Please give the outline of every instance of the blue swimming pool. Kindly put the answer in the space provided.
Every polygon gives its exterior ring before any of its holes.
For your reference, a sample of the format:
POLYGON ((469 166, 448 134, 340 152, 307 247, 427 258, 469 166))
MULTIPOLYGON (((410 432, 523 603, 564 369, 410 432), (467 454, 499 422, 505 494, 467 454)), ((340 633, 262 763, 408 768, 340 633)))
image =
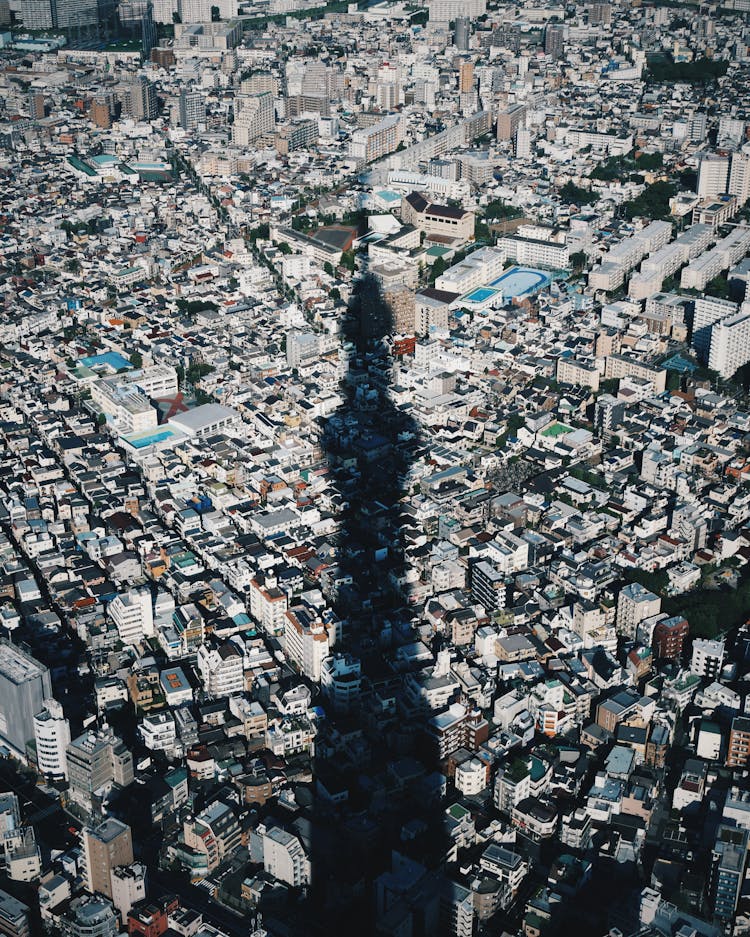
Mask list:
POLYGON ((125 437, 127 442, 135 449, 139 449, 147 447, 163 441, 175 435, 174 431, 170 429, 166 429, 161 431, 150 434, 146 436, 125 437))
POLYGON ((510 268, 489 285, 502 290, 505 299, 514 299, 542 289, 551 282, 551 276, 546 272, 532 268, 515 266, 510 268))
POLYGON ((468 302, 479 304, 486 302, 494 296, 498 295, 498 290, 487 287, 478 287, 466 295, 464 299, 468 302))
POLYGON ((108 352, 98 355, 85 357, 80 359, 80 364, 89 368, 94 368, 104 366, 108 366, 115 371, 125 368, 132 368, 133 366, 125 357, 116 352, 108 352))

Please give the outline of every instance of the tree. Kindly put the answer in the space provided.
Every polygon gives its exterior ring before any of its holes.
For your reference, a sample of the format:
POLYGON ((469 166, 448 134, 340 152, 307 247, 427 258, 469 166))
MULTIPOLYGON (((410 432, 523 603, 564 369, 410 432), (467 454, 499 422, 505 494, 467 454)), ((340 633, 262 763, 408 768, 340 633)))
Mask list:
POLYGON ((134 368, 139 369, 143 367, 143 362, 142 355, 135 351, 130 354, 129 359, 134 368))
POLYGON ((572 254, 570 258, 571 267, 577 272, 584 270, 587 264, 588 260, 586 253, 583 251, 579 251, 572 254))
POLYGON ((334 276, 334 269, 332 265, 328 262, 324 262, 323 269, 326 274, 330 276, 334 276))
POLYGON ((563 201, 570 202, 581 205, 588 204, 592 204, 598 200, 598 196, 593 193, 589 190, 579 186, 570 181, 560 189, 560 196, 563 201))
POLYGON ((277 245, 278 249, 281 253, 285 255, 289 255, 292 253, 292 249, 287 242, 279 242, 277 245))
POLYGON ((105 413, 101 412, 96 415, 96 423, 99 427, 106 423, 106 418, 105 413))
POLYGON ((354 251, 348 250, 343 253, 341 259, 341 265, 352 272, 354 272, 356 268, 356 264, 354 251))
POLYGON ((221 12, 219 6, 211 6, 211 22, 219 22, 221 19, 221 12))

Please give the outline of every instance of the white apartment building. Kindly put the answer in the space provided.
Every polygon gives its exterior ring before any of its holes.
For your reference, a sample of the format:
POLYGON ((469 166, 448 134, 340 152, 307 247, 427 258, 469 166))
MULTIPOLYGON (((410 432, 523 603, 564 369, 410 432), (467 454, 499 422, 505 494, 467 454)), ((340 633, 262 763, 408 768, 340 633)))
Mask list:
POLYGON ((326 624, 313 610, 298 604, 287 611, 285 617, 284 641, 286 655, 308 679, 319 682, 321 678, 323 661, 329 656, 331 647, 335 644, 336 634, 332 623, 326 624))
POLYGON ((511 236, 504 236, 498 240, 497 247, 505 252, 507 259, 526 265, 560 270, 566 268, 569 263, 569 248, 567 244, 549 240, 511 236))
POLYGON ((718 679, 723 664, 725 645, 723 640, 713 640, 696 638, 693 643, 690 668, 691 672, 712 681, 718 679))
POLYGON ((461 262, 452 266, 436 279, 435 286, 438 290, 461 294, 487 283, 500 276, 503 271, 506 256, 505 251, 497 247, 485 247, 473 252, 461 262))
POLYGON ((692 344, 701 360, 707 362, 711 341, 711 328, 717 322, 732 315, 738 311, 738 306, 734 302, 706 296, 695 299, 693 321, 692 344))
POLYGON ((716 323, 711 330, 711 339, 708 366, 719 373, 724 378, 728 378, 734 375, 738 368, 750 361, 750 303, 744 303, 739 312, 716 323))
POLYGON ((125 384, 118 378, 110 378, 92 383, 90 387, 92 400, 103 413, 113 417, 119 431, 124 434, 136 433, 155 428, 158 423, 158 415, 156 410, 151 404, 148 397, 136 387, 125 384))
POLYGON ((198 648, 197 659, 198 668, 206 691, 211 697, 224 697, 243 692, 245 687, 244 678, 244 655, 237 645, 230 640, 217 648, 210 648, 205 643, 198 648))
POLYGON ((63 709, 60 703, 54 699, 47 699, 44 704, 44 709, 34 717, 34 731, 37 755, 37 762, 39 773, 46 777, 62 778, 67 779, 68 774, 67 767, 66 749, 71 740, 71 735, 69 722, 64 716, 63 709))
POLYGON ((643 621, 659 613, 661 609, 661 601, 660 597, 652 593, 639 583, 630 583, 622 588, 618 596, 616 619, 616 628, 618 633, 631 638, 635 637, 638 625, 643 621))
POLYGON ((700 198, 712 197, 727 192, 727 188, 729 169, 729 161, 727 157, 710 154, 701 159, 699 165, 697 192, 700 198))
POLYGON ((146 586, 140 586, 118 595, 111 601, 108 607, 109 616, 116 626, 121 641, 126 645, 136 644, 142 641, 144 637, 152 637, 154 633, 153 609, 150 589, 146 586))
POLYGON ((304 851, 301 843, 297 837, 277 827, 273 827, 267 830, 263 830, 262 837, 264 871, 272 877, 293 887, 302 887, 310 883, 310 862, 304 851))
POLYGON ((177 737, 175 722, 171 712, 159 712, 146 715, 138 727, 138 733, 145 747, 152 751, 172 751, 176 745, 177 737))
POLYGON ((403 124, 400 114, 392 114, 386 116, 376 123, 368 127, 359 129, 353 132, 349 144, 349 155, 359 161, 370 162, 395 151, 403 139, 403 124))
POLYGON ((728 188, 728 193, 737 196, 738 202, 742 206, 750 197, 750 153, 746 148, 741 151, 735 152, 732 156, 728 188))
POLYGON ((273 100, 273 95, 268 91, 249 95, 239 94, 235 99, 235 111, 234 122, 232 126, 232 142, 239 146, 248 146, 263 136, 272 132, 275 126, 275 114, 273 100))
POLYGON ((486 0, 428 0, 427 5, 429 13, 429 23, 434 24, 438 23, 447 24, 461 17, 467 17, 474 20, 486 12, 486 0))

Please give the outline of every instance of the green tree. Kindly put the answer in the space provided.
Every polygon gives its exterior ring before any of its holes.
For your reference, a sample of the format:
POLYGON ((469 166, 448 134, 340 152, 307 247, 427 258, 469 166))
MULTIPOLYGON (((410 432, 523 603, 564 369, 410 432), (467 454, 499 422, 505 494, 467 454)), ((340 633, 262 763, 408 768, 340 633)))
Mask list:
POLYGON ((130 354, 129 359, 134 368, 138 369, 142 368, 143 364, 143 360, 142 356, 139 352, 135 351, 130 354))

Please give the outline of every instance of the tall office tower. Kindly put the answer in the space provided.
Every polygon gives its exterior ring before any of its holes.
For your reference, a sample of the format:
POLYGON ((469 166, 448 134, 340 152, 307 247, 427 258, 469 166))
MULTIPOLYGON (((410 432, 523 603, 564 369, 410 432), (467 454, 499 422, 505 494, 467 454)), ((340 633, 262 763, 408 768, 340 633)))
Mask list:
POLYGON ((26 743, 34 738, 34 716, 43 709, 45 700, 52 698, 52 689, 48 668, 6 640, 0 638, 0 739, 18 755, 25 759, 26 743))
POLYGON ((750 152, 743 151, 739 151, 732 154, 729 178, 728 193, 737 196, 739 204, 742 205, 750 198, 750 152))
POLYGON ((474 81, 474 65, 472 61, 462 61, 459 67, 459 92, 463 94, 472 90, 474 81))
POLYGON ((470 21, 468 17, 464 16, 460 16, 455 20, 454 37, 454 43, 457 49, 461 51, 467 51, 469 48, 470 34, 470 21))
POLYGON ((235 98, 235 112, 234 123, 232 127, 232 141, 237 145, 246 146, 268 133, 272 132, 275 126, 275 115, 272 95, 268 91, 253 95, 240 95, 235 98))
POLYGON ((710 154, 700 160, 697 184, 697 194, 702 198, 715 196, 726 192, 729 168, 729 161, 726 157, 710 154))
POLYGON ((531 155, 531 135, 530 131, 520 126, 515 135, 515 156, 519 159, 528 159, 531 155))
POLYGON ((610 3, 603 0, 596 0, 591 5, 589 9, 589 22, 593 25, 609 25, 611 22, 611 15, 612 9, 610 3))
POLYGON ((55 24, 52 0, 16 0, 15 11, 17 17, 26 29, 45 29, 52 28, 55 24))
POLYGON ((558 59, 564 52, 564 37, 565 27, 561 24, 550 24, 545 28, 544 41, 544 53, 558 59))
POLYGON ((62 29, 88 28, 97 26, 99 21, 99 8, 97 0, 54 0, 52 9, 56 11, 56 27, 62 29))
POLYGON ((198 91, 183 88, 180 93, 179 114, 180 112, 180 125, 184 131, 191 131, 197 128, 200 123, 205 119, 205 103, 202 94, 198 91))
POLYGON ((399 84, 391 82, 377 84, 377 101, 380 108, 385 111, 391 111, 395 110, 400 102, 400 88, 399 84))
POLYGON ((141 38, 142 52, 144 60, 148 60, 150 57, 151 50, 157 43, 157 32, 155 22, 153 16, 153 3, 149 0, 141 21, 141 38))
POLYGON ((37 92, 31 92, 28 99, 29 103, 29 114, 32 120, 39 120, 45 118, 45 96, 37 92))
POLYGON ((526 106, 523 104, 515 104, 500 112, 497 119, 497 140, 512 141, 516 133, 519 128, 525 127, 526 115, 526 106))
POLYGON ((127 108, 129 116, 137 120, 153 120, 158 114, 158 101, 155 87, 145 76, 141 76, 128 85, 127 108))
POLYGON ((44 708, 34 717, 34 726, 38 772, 46 777, 61 778, 67 778, 67 760, 66 751, 71 739, 70 726, 68 721, 65 717, 60 703, 53 699, 45 700, 44 708))
POLYGON ((112 872, 116 867, 130 865, 134 860, 132 840, 130 827, 110 816, 94 828, 86 828, 82 831, 86 887, 89 892, 102 894, 112 898, 112 872))

